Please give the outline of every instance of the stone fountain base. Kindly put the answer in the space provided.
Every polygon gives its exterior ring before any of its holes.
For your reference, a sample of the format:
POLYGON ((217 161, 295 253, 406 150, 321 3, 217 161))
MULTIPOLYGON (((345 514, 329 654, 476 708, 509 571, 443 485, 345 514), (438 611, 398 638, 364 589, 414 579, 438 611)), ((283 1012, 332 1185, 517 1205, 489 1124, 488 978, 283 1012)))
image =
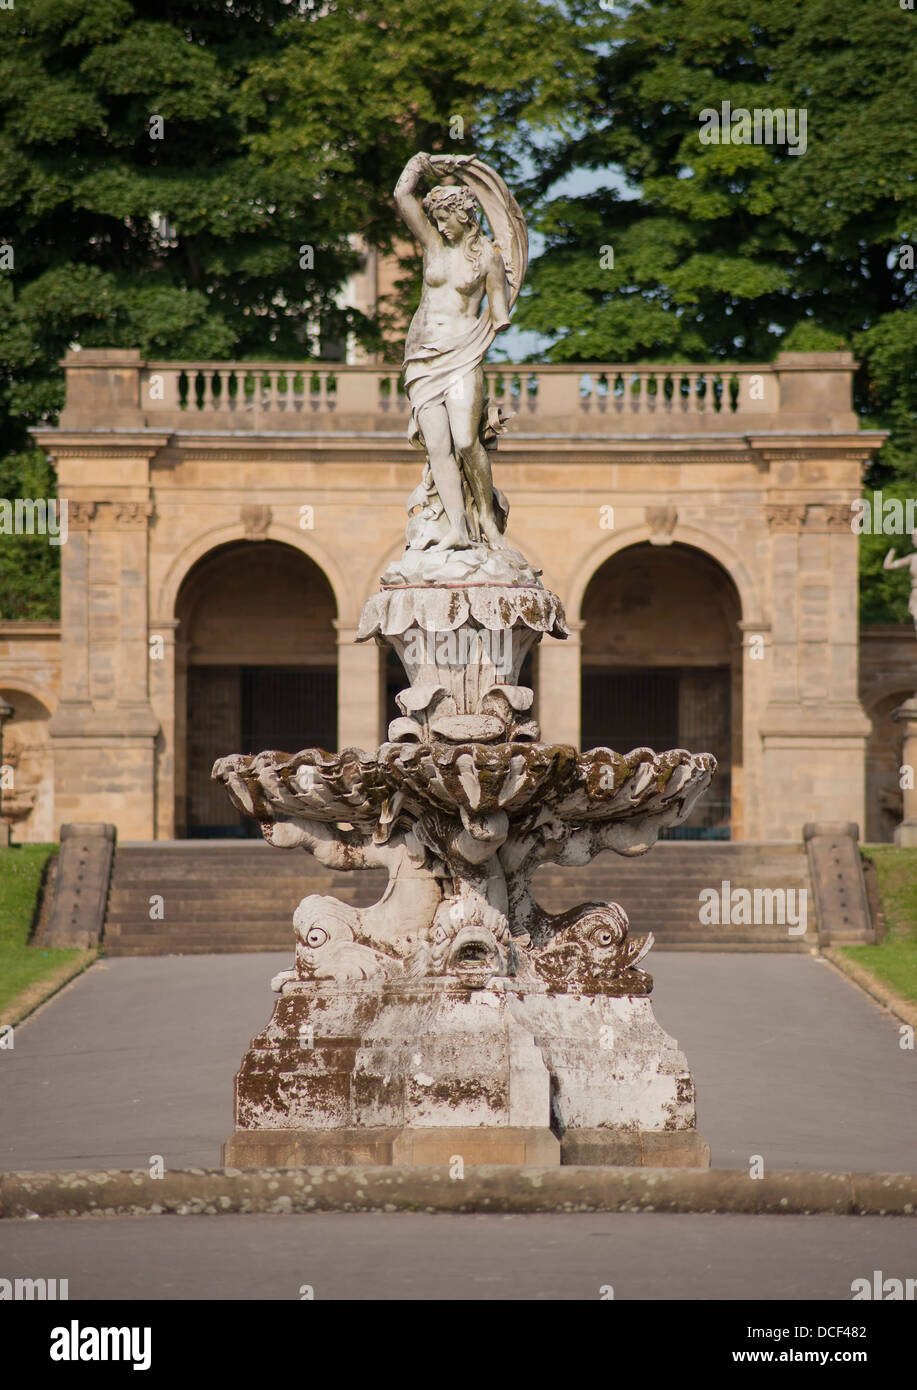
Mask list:
POLYGON ((545 1167, 560 1164, 708 1167, 709 1149, 695 1129, 694 1085, 684 1056, 655 1019, 649 997, 570 994, 520 988, 507 979, 476 990, 434 982, 287 983, 266 1029, 254 1039, 235 1081, 236 1130, 223 1149, 226 1166, 387 1165, 514 1164, 545 1167))

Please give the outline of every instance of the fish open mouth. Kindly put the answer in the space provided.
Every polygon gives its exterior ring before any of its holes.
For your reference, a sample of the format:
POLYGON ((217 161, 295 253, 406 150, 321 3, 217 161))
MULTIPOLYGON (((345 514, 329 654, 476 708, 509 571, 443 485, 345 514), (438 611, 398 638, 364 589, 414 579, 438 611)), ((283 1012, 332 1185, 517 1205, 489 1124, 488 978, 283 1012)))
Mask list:
POLYGON ((463 983, 475 988, 483 988, 494 975, 503 973, 504 966, 496 940, 488 933, 483 933, 480 928, 465 927, 458 934, 450 950, 446 966, 446 972, 461 979, 463 983))
POLYGON ((468 942, 459 951, 456 960, 456 964, 463 965, 469 963, 483 963, 491 957, 486 942, 468 942))

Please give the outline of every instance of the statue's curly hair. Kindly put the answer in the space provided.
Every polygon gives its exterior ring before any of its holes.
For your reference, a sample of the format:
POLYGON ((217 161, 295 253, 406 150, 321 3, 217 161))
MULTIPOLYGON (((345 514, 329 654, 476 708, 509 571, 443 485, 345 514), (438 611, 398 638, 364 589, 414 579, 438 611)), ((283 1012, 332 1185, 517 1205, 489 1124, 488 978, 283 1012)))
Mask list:
POLYGON ((423 200, 422 207, 432 219, 438 214, 453 213, 473 229, 464 246, 465 252, 476 272, 480 272, 486 239, 477 216, 478 203, 472 190, 464 185, 438 185, 431 189, 423 200))
POLYGON ((471 189, 463 185, 437 185, 430 190, 423 200, 423 208, 430 215, 454 212, 465 221, 477 221, 477 200, 471 189))

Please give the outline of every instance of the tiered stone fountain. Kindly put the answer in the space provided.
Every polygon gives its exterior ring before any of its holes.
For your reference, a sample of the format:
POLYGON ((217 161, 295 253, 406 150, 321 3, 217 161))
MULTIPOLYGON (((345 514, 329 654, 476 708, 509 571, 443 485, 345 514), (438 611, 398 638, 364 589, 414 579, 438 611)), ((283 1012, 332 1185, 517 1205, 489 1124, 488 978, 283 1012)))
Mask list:
POLYGON ((488 455, 504 422, 481 394, 483 354, 508 317, 525 269, 525 225, 500 177, 476 159, 416 156, 400 179, 395 200, 424 247, 425 290, 407 341, 405 379, 412 410, 412 437, 427 449, 424 480, 409 500, 408 545, 365 606, 357 639, 395 647, 409 677, 387 740, 379 749, 234 755, 217 760, 213 774, 278 849, 305 850, 333 869, 387 868, 389 884, 378 902, 362 910, 321 894, 304 897, 294 915, 295 963, 272 982, 279 996, 269 1026, 255 1038, 236 1079, 236 1128, 223 1153, 229 1166, 295 1166, 313 1163, 603 1163, 701 1166, 710 1153, 695 1129, 694 1087, 685 1057, 653 1017, 650 975, 641 967, 653 937, 630 938, 625 910, 617 903, 587 902, 550 915, 534 900, 530 879, 540 863, 582 865, 606 849, 630 856, 648 851, 663 828, 683 822, 714 775, 710 753, 591 750, 541 743, 531 689, 518 684, 524 656, 542 637, 567 637, 562 605, 504 536, 509 504, 492 485, 488 455), (416 182, 443 173, 461 180, 416 199, 416 182), (474 209, 480 203, 497 243, 483 237, 474 209))

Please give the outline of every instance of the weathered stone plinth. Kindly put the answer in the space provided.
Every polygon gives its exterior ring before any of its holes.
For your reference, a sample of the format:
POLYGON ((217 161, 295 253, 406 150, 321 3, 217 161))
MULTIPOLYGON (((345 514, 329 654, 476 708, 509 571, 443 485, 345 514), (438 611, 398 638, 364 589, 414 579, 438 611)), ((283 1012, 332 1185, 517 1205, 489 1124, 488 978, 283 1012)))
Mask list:
POLYGON ((480 989, 422 982, 287 983, 267 1028, 254 1039, 236 1078, 236 1131, 224 1148, 224 1162, 234 1167, 376 1164, 448 1165, 458 1156, 465 1165, 492 1163, 550 1166, 558 1162, 639 1166, 707 1166, 710 1152, 695 1131, 694 1086, 683 1054, 655 1020, 649 998, 554 993, 501 978, 480 989))
POLYGON ((562 1147, 556 1136, 546 1127, 456 1127, 353 1129, 322 1131, 260 1130, 237 1130, 223 1147, 223 1165, 238 1168, 336 1166, 453 1166, 459 1157, 463 1166, 506 1165, 544 1168, 560 1165, 562 1147))

